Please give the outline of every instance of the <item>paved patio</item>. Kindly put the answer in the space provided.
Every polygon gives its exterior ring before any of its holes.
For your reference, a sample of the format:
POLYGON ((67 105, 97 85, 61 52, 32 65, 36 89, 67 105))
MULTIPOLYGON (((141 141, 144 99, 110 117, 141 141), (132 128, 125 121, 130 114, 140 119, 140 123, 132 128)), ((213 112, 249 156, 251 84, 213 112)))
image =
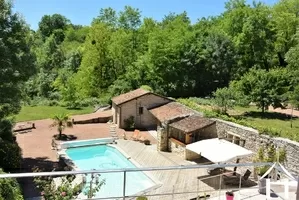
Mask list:
MULTIPOLYGON (((16 135, 18 143, 22 150, 23 160, 21 172, 32 172, 32 168, 37 167, 46 171, 51 171, 58 166, 58 161, 57 157, 56 150, 52 150, 51 144, 53 135, 58 133, 57 132, 56 128, 49 128, 53 121, 51 119, 42 120, 32 121, 35 125, 36 129, 34 129, 30 132, 24 133, 20 133, 16 135)), ((110 137, 110 125, 105 123, 99 123, 95 124, 74 125, 73 128, 66 128, 63 133, 72 136, 78 140, 92 139, 110 137)), ((20 181, 23 183, 24 189, 24 193, 25 197, 34 197, 40 194, 35 190, 31 179, 26 180, 24 179, 20 181)), ((129 140, 134 132, 126 132, 123 129, 116 129, 117 135, 122 139, 125 132, 127 137, 129 140)), ((153 145, 157 141, 146 131, 139 132, 144 136, 145 139, 149 139, 153 145)), ((89 118, 91 114, 80 116, 80 119, 89 118)))

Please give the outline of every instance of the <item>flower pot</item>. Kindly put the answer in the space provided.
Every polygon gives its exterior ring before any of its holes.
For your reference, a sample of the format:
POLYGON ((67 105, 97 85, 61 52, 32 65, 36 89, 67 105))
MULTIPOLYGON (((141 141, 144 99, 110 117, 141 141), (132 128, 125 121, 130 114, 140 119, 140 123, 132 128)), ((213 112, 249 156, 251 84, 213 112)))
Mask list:
POLYGON ((234 200, 234 193, 232 192, 226 192, 226 200, 234 200))
POLYGON ((260 194, 266 194, 266 178, 259 179, 261 178, 259 176, 258 187, 259 185, 259 190, 258 190, 260 194))

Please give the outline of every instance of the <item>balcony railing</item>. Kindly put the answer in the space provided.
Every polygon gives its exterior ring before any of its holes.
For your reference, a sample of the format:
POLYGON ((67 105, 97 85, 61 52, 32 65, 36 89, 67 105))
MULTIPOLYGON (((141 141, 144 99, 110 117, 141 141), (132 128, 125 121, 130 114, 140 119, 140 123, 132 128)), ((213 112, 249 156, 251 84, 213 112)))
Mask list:
MULTIPOLYGON (((167 196, 174 200, 174 195, 193 195, 196 197, 201 193, 209 193, 220 196, 222 190, 228 188, 221 188, 222 182, 221 184, 223 173, 214 176, 212 175, 202 178, 197 178, 197 184, 202 181, 213 178, 218 177, 219 179, 219 190, 202 190, 197 186, 195 190, 189 191, 190 190, 181 191, 181 188, 175 188, 175 186, 168 186, 168 189, 162 191, 157 193, 152 193, 148 191, 140 195, 126 195, 127 179, 127 174, 131 172, 152 172, 172 170, 180 170, 203 169, 228 168, 241 167, 247 167, 270 166, 274 163, 237 163, 233 164, 224 164, 196 165, 187 165, 177 166, 157 167, 135 168, 110 169, 104 170, 93 170, 71 171, 42 172, 22 173, 0 174, 0 178, 21 178, 32 177, 55 176, 80 175, 84 175, 88 174, 92 175, 110 173, 123 173, 122 194, 121 196, 110 197, 104 198, 95 197, 91 199, 130 199, 135 198, 139 196, 152 197, 158 197, 167 196)), ((242 181, 242 177, 240 177, 239 183, 235 189, 241 190, 242 181)), ((234 172, 228 172, 231 173, 236 173, 234 172)))

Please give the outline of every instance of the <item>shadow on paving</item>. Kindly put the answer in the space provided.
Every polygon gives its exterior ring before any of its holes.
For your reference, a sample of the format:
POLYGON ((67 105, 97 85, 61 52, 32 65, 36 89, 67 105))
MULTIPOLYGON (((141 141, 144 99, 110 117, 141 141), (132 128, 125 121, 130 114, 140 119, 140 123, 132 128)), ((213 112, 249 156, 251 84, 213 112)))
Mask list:
MULTIPOLYGON (((36 158, 24 158, 22 164, 21 173, 32 172, 35 170, 33 169, 39 169, 44 172, 59 171, 60 171, 66 170, 66 165, 62 162, 57 162, 49 160, 48 161, 48 157, 40 157, 36 158)), ((20 184, 23 192, 24 198, 30 198, 40 196, 40 192, 37 187, 36 189, 34 182, 33 181, 33 177, 30 177, 26 178, 19 178, 18 181, 20 184)))
POLYGON ((70 141, 78 139, 77 138, 77 136, 69 134, 61 134, 61 136, 58 135, 60 134, 56 134, 53 136, 56 140, 61 141, 70 141))

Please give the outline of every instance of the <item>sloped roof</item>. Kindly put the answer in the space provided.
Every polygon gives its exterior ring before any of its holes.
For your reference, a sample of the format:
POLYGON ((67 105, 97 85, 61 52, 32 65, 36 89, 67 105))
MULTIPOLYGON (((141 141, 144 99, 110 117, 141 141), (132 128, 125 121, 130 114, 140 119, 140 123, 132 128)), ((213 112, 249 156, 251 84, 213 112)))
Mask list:
POLYGON ((163 122, 180 117, 185 117, 190 115, 195 114, 195 111, 179 103, 175 102, 171 102, 164 105, 157 107, 149 109, 150 112, 161 122, 163 122))
POLYGON ((135 90, 134 90, 127 93, 122 94, 118 96, 112 98, 112 102, 113 102, 117 105, 119 105, 125 103, 129 101, 145 95, 151 93, 151 92, 140 88, 135 90))
POLYGON ((185 118, 179 121, 171 123, 170 126, 177 129, 181 130, 186 133, 190 133, 194 131, 196 131, 209 126, 215 123, 215 121, 203 117, 198 115, 192 115, 190 116, 185 118))

